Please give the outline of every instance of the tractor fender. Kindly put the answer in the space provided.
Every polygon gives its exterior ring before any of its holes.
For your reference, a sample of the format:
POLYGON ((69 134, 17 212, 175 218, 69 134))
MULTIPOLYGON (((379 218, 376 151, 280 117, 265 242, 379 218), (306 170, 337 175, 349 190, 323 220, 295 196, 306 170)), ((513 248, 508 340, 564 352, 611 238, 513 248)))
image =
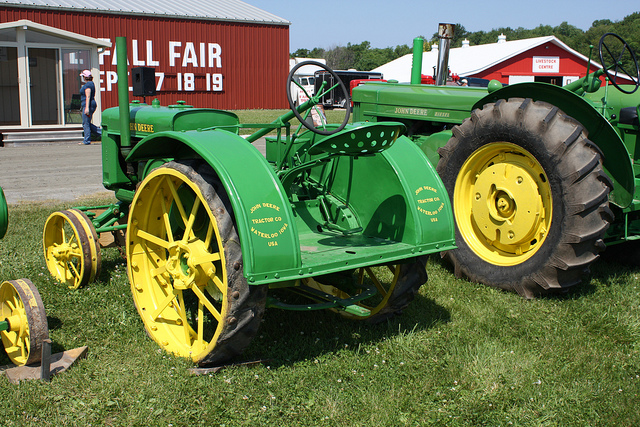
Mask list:
POLYGON ((414 240, 412 244, 421 245, 430 250, 437 249, 443 251, 455 248, 455 228, 452 207, 445 187, 435 168, 416 144, 406 137, 401 136, 391 148, 381 153, 393 170, 403 188, 405 201, 408 207, 408 214, 413 218, 404 222, 408 224, 414 224, 414 240))
POLYGON ((623 142, 615 130, 602 114, 584 98, 558 86, 545 83, 520 83, 507 86, 491 93, 475 103, 473 109, 479 108, 488 103, 493 103, 500 99, 519 98, 529 98, 535 101, 543 101, 555 106, 580 123, 587 130, 589 139, 598 146, 603 154, 603 162, 604 170, 613 181, 614 187, 609 196, 610 202, 622 208, 628 207, 632 203, 635 187, 632 160, 623 142))
POLYGON ((255 147, 238 135, 222 130, 177 132, 169 131, 156 133, 138 142, 126 158, 127 162, 162 159, 186 159, 201 158, 209 164, 219 177, 231 202, 242 249, 244 273, 250 284, 262 284, 278 279, 278 271, 300 268, 302 263, 298 235, 293 213, 286 194, 274 172, 272 167, 255 147))

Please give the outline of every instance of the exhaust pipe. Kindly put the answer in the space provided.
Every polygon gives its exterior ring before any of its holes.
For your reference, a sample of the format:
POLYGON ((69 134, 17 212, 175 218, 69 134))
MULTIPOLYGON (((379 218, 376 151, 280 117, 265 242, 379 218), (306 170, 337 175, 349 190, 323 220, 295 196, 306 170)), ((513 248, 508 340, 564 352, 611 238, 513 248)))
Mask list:
POLYGON ((445 85, 448 77, 448 64, 451 41, 453 37, 455 29, 455 24, 450 24, 440 23, 438 31, 439 44, 438 47, 438 56, 437 69, 435 83, 437 86, 445 85))
POLYGON ((131 147, 130 126, 130 119, 129 100, 127 66, 127 45, 125 37, 116 37, 117 65, 117 69, 118 81, 117 85, 118 91, 119 116, 120 132, 120 145, 127 154, 131 147))

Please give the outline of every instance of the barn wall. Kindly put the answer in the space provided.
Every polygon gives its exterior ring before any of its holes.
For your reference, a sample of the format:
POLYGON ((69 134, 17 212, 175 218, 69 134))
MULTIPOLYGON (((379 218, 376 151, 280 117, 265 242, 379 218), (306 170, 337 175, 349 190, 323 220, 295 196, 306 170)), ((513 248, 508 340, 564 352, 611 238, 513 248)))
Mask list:
POLYGON ((130 66, 154 66, 156 70, 156 83, 160 88, 157 96, 163 105, 173 104, 180 100, 199 107, 209 107, 225 109, 286 108, 285 82, 288 71, 289 28, 285 25, 270 25, 125 15, 70 12, 60 10, 15 8, 0 7, 0 23, 24 19, 91 37, 110 40, 114 46, 100 55, 102 109, 117 105, 115 37, 124 35, 128 40, 128 58, 130 66))

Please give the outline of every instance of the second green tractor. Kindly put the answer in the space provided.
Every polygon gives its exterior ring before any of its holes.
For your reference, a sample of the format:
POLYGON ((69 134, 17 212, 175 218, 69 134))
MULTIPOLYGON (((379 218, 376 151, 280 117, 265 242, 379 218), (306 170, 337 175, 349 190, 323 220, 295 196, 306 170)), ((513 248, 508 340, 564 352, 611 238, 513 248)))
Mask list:
POLYGON ((408 135, 437 169, 452 203, 456 227, 456 248, 442 253, 452 264, 456 274, 487 285, 516 292, 527 298, 546 293, 564 291, 581 282, 600 253, 606 246, 640 238, 640 193, 638 187, 640 172, 640 128, 638 122, 640 104, 638 63, 628 44, 616 34, 608 33, 601 38, 598 48, 602 67, 564 87, 543 83, 522 83, 505 86, 494 80, 486 88, 419 84, 422 40, 414 57, 414 74, 419 78, 411 83, 369 82, 353 89, 354 120, 375 122, 398 121, 406 126, 408 135))

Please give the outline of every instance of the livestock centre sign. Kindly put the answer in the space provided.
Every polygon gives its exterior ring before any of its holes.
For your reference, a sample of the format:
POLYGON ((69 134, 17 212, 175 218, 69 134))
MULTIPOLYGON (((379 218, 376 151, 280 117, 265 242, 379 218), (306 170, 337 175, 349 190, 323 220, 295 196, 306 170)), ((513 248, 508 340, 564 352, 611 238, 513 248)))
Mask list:
POLYGON ((556 74, 560 72, 560 57, 555 56, 553 57, 539 57, 533 56, 533 65, 532 69, 533 73, 556 73, 556 74))

